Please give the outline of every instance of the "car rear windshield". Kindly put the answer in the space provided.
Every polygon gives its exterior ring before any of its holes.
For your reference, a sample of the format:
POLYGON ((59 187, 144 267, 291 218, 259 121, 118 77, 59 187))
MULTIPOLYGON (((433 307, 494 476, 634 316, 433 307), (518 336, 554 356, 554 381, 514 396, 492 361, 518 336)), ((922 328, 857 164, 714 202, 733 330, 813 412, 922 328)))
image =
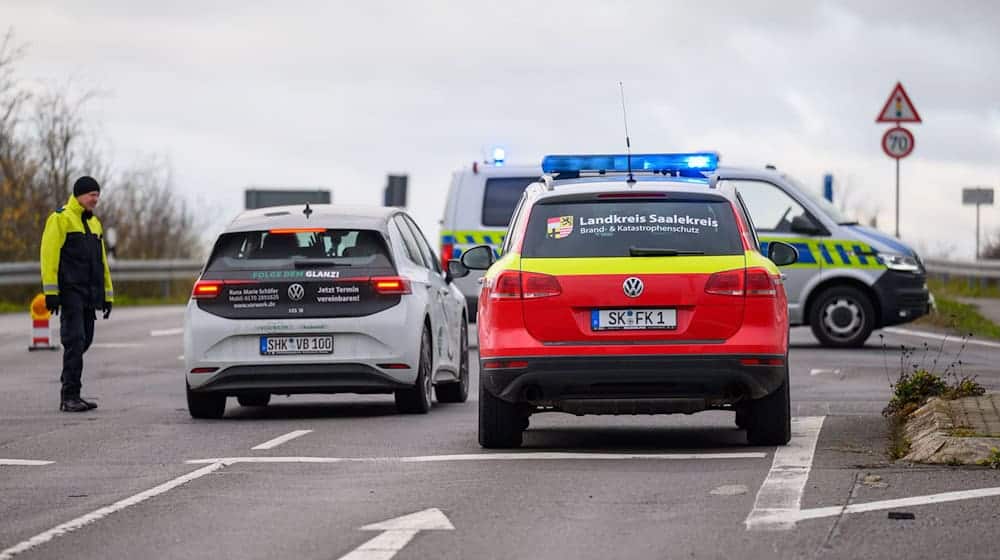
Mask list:
POLYGON ((482 216, 482 225, 492 227, 507 227, 517 204, 527 186, 538 180, 538 177, 515 177, 513 178, 492 178, 486 180, 482 216))
POLYGON ((654 255, 659 252, 676 251, 681 254, 728 255, 743 254, 743 247, 730 202, 722 199, 692 199, 663 201, 587 201, 538 204, 532 209, 522 249, 522 256, 539 258, 554 257, 625 257, 637 254, 654 255))
POLYGON ((384 268, 392 266, 387 247, 383 237, 379 232, 371 230, 343 229, 316 229, 312 230, 270 230, 224 233, 217 241, 208 265, 207 271, 215 271, 286 269, 300 267, 345 267, 384 268))

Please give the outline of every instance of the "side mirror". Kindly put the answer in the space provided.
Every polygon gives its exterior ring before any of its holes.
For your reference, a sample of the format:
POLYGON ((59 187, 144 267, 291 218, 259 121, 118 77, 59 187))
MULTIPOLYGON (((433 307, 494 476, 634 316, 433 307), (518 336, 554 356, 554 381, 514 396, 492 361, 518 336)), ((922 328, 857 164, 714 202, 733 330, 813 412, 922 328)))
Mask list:
POLYGON ((492 247, 485 245, 478 245, 464 252, 461 256, 460 262, 466 268, 470 270, 487 270, 495 261, 492 247))
POLYGON ((790 265, 798 261, 798 252, 795 247, 787 243, 779 241, 771 241, 768 245, 768 258, 774 262, 777 266, 785 266, 790 265))
POLYGON ((802 214, 793 218, 790 226, 791 232, 808 235, 817 235, 823 233, 823 228, 807 215, 802 214))
POLYGON ((447 277, 449 281, 458 278, 462 278, 469 275, 470 271, 459 259, 452 259, 447 262, 447 277))

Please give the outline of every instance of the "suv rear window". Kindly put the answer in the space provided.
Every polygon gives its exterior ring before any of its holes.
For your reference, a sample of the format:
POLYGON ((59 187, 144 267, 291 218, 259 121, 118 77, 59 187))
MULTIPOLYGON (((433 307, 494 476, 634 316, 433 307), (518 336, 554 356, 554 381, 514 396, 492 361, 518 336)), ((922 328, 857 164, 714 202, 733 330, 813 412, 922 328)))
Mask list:
POLYGON ((379 232, 371 230, 337 229, 319 229, 314 231, 257 231, 225 233, 218 239, 206 270, 213 272, 245 270, 290 269, 300 266, 311 267, 342 267, 391 268, 392 264, 385 241, 379 232))
POLYGON ((514 178, 492 178, 486 180, 482 214, 482 225, 492 227, 507 227, 511 219, 514 210, 526 187, 532 183, 537 181, 539 177, 516 177, 514 178))
POLYGON ((631 248, 654 249, 667 249, 696 252, 708 255, 735 255, 743 253, 743 247, 730 202, 720 199, 693 199, 662 201, 590 201, 542 203, 532 208, 522 249, 522 256, 539 258, 554 257, 630 257, 631 248))

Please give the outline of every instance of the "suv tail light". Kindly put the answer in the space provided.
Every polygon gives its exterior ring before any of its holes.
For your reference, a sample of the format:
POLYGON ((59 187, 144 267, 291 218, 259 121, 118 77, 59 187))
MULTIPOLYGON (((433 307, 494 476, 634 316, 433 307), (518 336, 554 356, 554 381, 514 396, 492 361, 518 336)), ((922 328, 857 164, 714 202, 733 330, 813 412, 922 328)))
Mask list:
POLYGON ((760 268, 752 268, 747 270, 746 275, 746 291, 748 296, 753 296, 772 297, 776 295, 776 291, 774 283, 770 274, 766 269, 760 268))
POLYGON ((454 245, 450 243, 442 243, 440 252, 442 269, 444 270, 448 270, 448 261, 452 259, 454 254, 454 245))
POLYGON ((529 273, 522 273, 522 290, 524 299, 531 299, 557 296, 561 294, 561 287, 556 277, 544 274, 527 272, 529 273))
POLYGON ((222 292, 223 281, 203 280, 199 280, 194 285, 191 296, 194 299, 209 299, 217 297, 222 292))
POLYGON ((490 295, 490 299, 519 299, 522 297, 521 284, 521 273, 518 271, 511 271, 507 270, 500 273, 494 282, 490 295))
POLYGON ((711 275, 706 283, 705 288, 706 293, 717 295, 742 296, 744 293, 743 286, 745 273, 743 269, 720 272, 711 275))
POLYGON ((402 295, 411 293, 410 284, 407 279, 400 277, 371 277, 370 282, 375 292, 380 295, 402 295))

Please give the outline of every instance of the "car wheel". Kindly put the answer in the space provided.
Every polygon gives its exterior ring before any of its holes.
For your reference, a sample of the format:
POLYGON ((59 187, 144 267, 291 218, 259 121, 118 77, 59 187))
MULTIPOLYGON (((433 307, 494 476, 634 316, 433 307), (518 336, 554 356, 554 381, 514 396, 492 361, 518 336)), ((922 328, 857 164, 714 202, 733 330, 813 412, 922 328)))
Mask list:
POLYGON ((828 288, 819 294, 810 312, 810 326, 815 337, 825 346, 831 347, 850 348, 863 346, 874 328, 875 320, 874 307, 869 297, 864 292, 854 287, 844 285, 828 288))
POLYGON ((271 399, 271 395, 268 393, 250 393, 248 394, 238 395, 237 400, 240 405, 244 407, 264 407, 268 405, 271 399))
POLYGON ((777 390, 763 398, 749 401, 747 411, 747 440, 752 445, 785 445, 790 441, 791 435, 790 418, 790 398, 788 374, 786 364, 785 380, 777 390))
POLYGON ((205 419, 218 419, 224 417, 226 402, 226 396, 221 394, 205 393, 195 393, 187 386, 186 393, 189 413, 192 418, 205 419))
POLYGON ((394 393, 397 410, 403 413, 424 414, 430 411, 432 404, 433 384, 431 335, 425 326, 422 334, 417 378, 413 389, 398 390, 394 393))
POLYGON ((524 420, 516 405, 498 398, 486 391, 481 382, 479 392, 479 425, 478 434, 480 445, 485 448, 516 448, 522 444, 524 420))
POLYGON ((438 401, 444 403, 462 403, 467 401, 469 388, 468 324, 463 320, 460 335, 460 346, 459 381, 445 384, 440 384, 435 387, 435 393, 438 401))

